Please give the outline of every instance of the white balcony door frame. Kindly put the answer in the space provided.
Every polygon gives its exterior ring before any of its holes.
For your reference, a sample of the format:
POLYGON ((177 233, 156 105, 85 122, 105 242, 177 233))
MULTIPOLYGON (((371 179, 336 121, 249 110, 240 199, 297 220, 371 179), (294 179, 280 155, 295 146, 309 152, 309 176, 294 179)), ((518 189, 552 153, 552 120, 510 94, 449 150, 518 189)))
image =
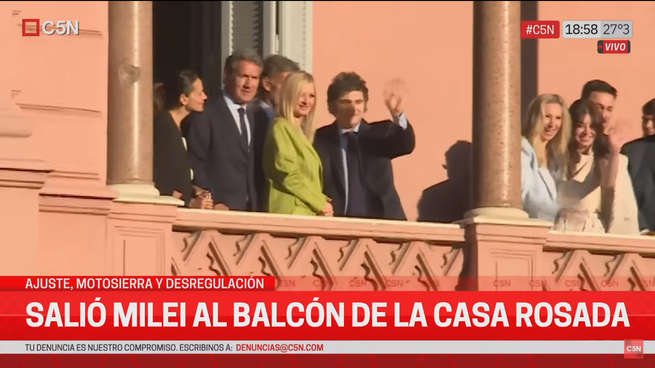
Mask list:
MULTIPOLYGON (((299 63, 302 69, 311 72, 312 68, 313 6, 311 1, 263 1, 263 57, 278 53, 285 56, 299 63), (276 31, 276 24, 279 19, 279 35, 276 31)), ((233 27, 233 1, 222 1, 221 16, 221 47, 222 55, 230 55, 234 49, 232 33, 233 27)), ((223 64, 226 59, 223 57, 223 64)))

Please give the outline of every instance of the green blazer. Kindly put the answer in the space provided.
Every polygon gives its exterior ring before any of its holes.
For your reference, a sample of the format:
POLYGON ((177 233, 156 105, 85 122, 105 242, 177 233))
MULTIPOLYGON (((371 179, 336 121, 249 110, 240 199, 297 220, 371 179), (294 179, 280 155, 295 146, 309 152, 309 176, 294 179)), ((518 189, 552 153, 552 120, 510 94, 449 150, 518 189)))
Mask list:
POLYGON ((292 126, 286 119, 278 117, 272 123, 265 142, 263 154, 263 166, 267 184, 268 196, 266 200, 267 212, 280 214, 315 215, 322 210, 327 202, 327 198, 323 193, 322 165, 320 158, 311 143, 302 132, 292 126))

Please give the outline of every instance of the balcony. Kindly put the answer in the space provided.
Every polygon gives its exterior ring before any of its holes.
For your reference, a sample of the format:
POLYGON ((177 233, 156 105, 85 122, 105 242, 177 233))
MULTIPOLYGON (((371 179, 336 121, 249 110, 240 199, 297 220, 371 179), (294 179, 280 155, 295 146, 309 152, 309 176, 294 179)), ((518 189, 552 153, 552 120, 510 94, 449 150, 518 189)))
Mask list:
MULTIPOLYGON (((100 55, 89 63, 100 80, 92 94, 68 93, 76 98, 95 96, 111 111, 63 107, 56 109, 33 96, 18 105, 22 86, 27 90, 41 84, 2 83, 0 128, 0 196, 3 200, 0 239, 5 246, 0 267, 4 275, 272 275, 278 278, 280 290, 609 290, 652 290, 655 283, 655 238, 581 234, 563 234, 550 231, 550 224, 484 213, 457 224, 446 224, 296 217, 230 212, 197 211, 178 208, 176 201, 164 201, 152 186, 151 81, 144 78, 125 85, 118 76, 135 75, 133 68, 121 69, 124 58, 140 68, 142 76, 151 75, 151 27, 149 2, 110 2, 88 12, 99 18, 97 29, 108 29, 124 36, 109 49, 104 40, 88 50, 86 42, 74 49, 100 55), (68 151, 36 150, 40 143, 59 137, 68 151), (106 55, 111 61, 110 78, 107 73, 106 55), (104 94, 106 81, 111 88, 106 100, 104 94)), ((518 49, 520 11, 517 1, 474 3, 474 33, 473 144, 477 153, 474 158, 475 208, 520 208, 516 200, 520 182, 516 161, 520 131, 520 53, 518 49)), ((0 39, 10 55, 20 55, 17 31, 13 36, 0 39)), ((8 3, 3 10, 15 17, 13 26, 5 21, 6 33, 19 29, 19 13, 8 3)), ((57 67, 57 77, 71 74, 77 65, 51 64, 47 70, 57 67)), ((11 57, 10 71, 23 60, 11 57)), ((35 47, 31 52, 39 56, 45 49, 35 47)), ((96 106, 93 99, 79 106, 96 106)))
POLYGON ((543 290, 550 291, 573 290, 604 291, 655 290, 655 239, 648 237, 624 237, 583 234, 564 234, 549 230, 550 224, 531 220, 500 220, 480 218, 458 224, 432 224, 408 222, 320 218, 232 212, 213 212, 179 209, 173 227, 173 237, 169 271, 175 275, 265 275, 277 277, 279 290, 367 290, 386 291, 523 290, 543 290))
MULTIPOLYGON (((139 100, 145 112, 151 103, 151 83, 139 83, 127 87, 114 80, 119 73, 110 74, 109 110, 117 113, 109 121, 109 160, 108 181, 119 194, 110 215, 109 234, 109 249, 115 249, 111 272, 119 274, 230 275, 273 275, 283 290, 651 290, 655 269, 655 239, 650 237, 619 237, 584 234, 560 234, 550 231, 551 224, 527 219, 521 209, 520 184, 520 67, 520 4, 516 2, 474 2, 473 103, 473 177, 472 200, 474 210, 459 224, 428 224, 424 223, 278 216, 267 214, 188 210, 164 205, 157 198, 144 199, 144 183, 150 182, 152 169, 148 158, 152 142, 149 135, 135 133, 149 130, 149 120, 136 116, 119 117, 139 100), (146 247, 142 234, 148 234, 152 246, 146 247), (125 142, 134 142, 126 154, 125 142), (141 185, 132 184, 137 177, 141 185)), ((119 17, 110 17, 110 32, 124 33, 131 43, 121 43, 110 49, 110 69, 120 66, 121 57, 135 57, 134 64, 150 66, 148 55, 134 56, 132 49, 150 49, 150 40, 138 37, 150 23, 134 23, 129 30, 119 17)), ((130 7, 112 3, 118 14, 133 14, 130 18, 146 17, 150 10, 146 5, 130 7)))

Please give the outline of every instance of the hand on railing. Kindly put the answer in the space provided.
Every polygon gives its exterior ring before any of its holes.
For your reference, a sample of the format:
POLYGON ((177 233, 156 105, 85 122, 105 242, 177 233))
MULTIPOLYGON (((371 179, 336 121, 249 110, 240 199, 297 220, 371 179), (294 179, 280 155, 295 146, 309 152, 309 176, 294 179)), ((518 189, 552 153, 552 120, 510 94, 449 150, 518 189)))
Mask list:
POLYGON ((332 217, 333 217, 334 213, 332 204, 330 203, 332 202, 330 198, 327 198, 327 201, 323 209, 319 212, 319 216, 332 217))
POLYGON ((214 207, 213 199, 210 192, 205 190, 203 191, 196 191, 196 195, 190 203, 190 208, 205 209, 213 209, 214 207))

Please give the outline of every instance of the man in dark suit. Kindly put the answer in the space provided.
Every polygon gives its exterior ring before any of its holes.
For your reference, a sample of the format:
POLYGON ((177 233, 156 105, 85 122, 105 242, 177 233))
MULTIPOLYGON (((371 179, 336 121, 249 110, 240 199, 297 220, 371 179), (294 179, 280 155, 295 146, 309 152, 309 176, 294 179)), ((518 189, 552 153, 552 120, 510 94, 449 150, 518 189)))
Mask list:
POLYGON ((279 92, 284 81, 290 73, 301 71, 297 62, 293 61, 282 55, 271 55, 264 60, 263 65, 263 70, 261 76, 261 82, 259 87, 258 102, 266 120, 270 123, 273 119, 276 106, 279 99, 279 92))
MULTIPOLYGON (((640 230, 644 233, 655 231, 655 136, 647 135, 647 131, 644 127, 644 137, 635 140, 623 146, 622 153, 628 157, 628 167, 639 209, 639 222, 640 230)), ((642 109, 643 117, 642 127, 652 120, 652 116, 648 116, 649 112, 652 113, 648 102, 642 109)))
POLYGON ((655 99, 652 99, 645 104, 642 108, 642 128, 643 136, 651 136, 655 135, 655 99))
POLYGON ((391 159, 412 153, 415 147, 415 137, 413 129, 406 118, 403 110, 401 86, 400 81, 394 81, 385 91, 385 103, 392 116, 392 120, 369 123, 363 120, 369 97, 369 92, 365 82, 357 73, 340 73, 334 79, 328 90, 328 109, 335 118, 336 122, 317 130, 314 140, 314 145, 323 163, 324 189, 325 194, 332 199, 335 216, 400 220, 407 220, 395 187, 391 159))
POLYGON ((210 191, 215 203, 214 209, 248 211, 257 210, 258 194, 254 182, 255 167, 253 149, 253 139, 255 131, 253 112, 248 105, 256 95, 263 63, 257 52, 253 50, 236 51, 226 59, 224 73, 224 90, 207 101, 204 112, 191 116, 186 122, 185 134, 188 146, 189 160, 194 173, 194 184, 210 191))
MULTIPOLYGON (((280 89, 283 82, 290 73, 299 71, 300 67, 297 63, 281 55, 271 55, 264 60, 258 99, 253 103, 254 107, 253 115, 254 119, 255 130, 253 147, 254 151, 255 169, 255 188, 258 193, 263 193, 265 189, 265 178, 262 165, 263 151, 264 144, 269 127, 274 117, 280 89)), ((260 211, 264 211, 264 207, 265 195, 258 195, 259 201, 257 206, 260 211)))
POLYGON ((617 89, 606 82, 601 80, 591 80, 584 84, 581 94, 581 99, 593 102, 598 108, 601 113, 605 123, 611 123, 614 107, 617 97, 617 89))

